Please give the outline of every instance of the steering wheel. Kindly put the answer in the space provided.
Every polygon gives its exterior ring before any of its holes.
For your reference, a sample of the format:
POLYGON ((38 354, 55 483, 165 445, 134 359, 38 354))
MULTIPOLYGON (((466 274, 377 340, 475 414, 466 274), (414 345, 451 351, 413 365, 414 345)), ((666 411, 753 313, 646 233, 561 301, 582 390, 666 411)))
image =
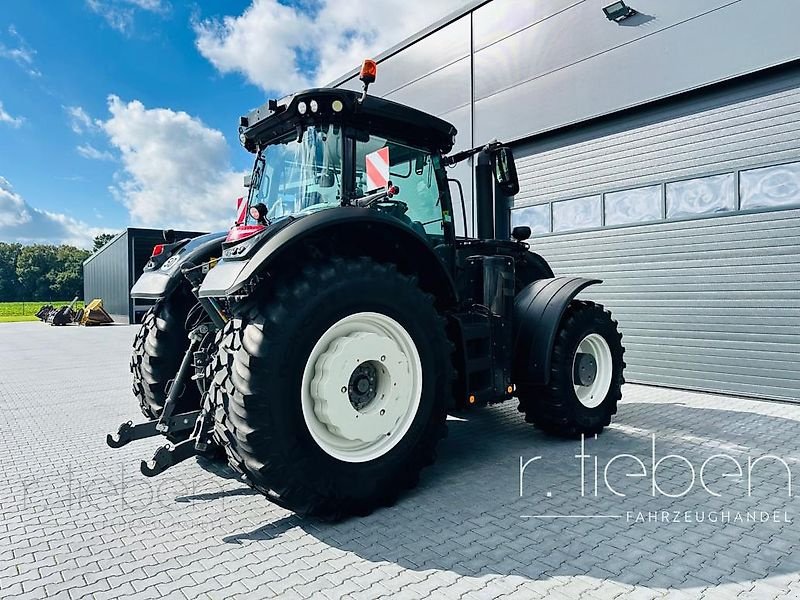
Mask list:
POLYGON ((403 216, 408 210, 408 204, 399 200, 387 198, 384 198, 373 203, 373 206, 386 209, 394 214, 396 212, 403 216))

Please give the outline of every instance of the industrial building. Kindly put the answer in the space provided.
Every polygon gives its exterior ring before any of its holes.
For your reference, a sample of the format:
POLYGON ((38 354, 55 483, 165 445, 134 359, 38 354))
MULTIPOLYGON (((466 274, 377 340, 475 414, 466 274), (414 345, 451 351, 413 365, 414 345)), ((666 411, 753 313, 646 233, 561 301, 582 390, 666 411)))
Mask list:
MULTIPOLYGON (((104 308, 117 323, 138 323, 153 302, 135 300, 130 297, 130 290, 150 257, 154 246, 163 242, 163 231, 158 229, 127 228, 83 262, 84 280, 84 297, 87 302, 95 298, 102 298, 104 308)), ((200 232, 175 231, 176 239, 199 236, 200 232)))
MULTIPOLYGON (((615 314, 623 330, 629 381, 800 402, 800 59, 800 3, 784 0, 634 0, 611 3, 607 0, 479 0, 376 57, 380 68, 371 92, 426 110, 449 121, 458 128, 457 149, 473 147, 496 138, 513 145, 522 183, 512 211, 512 222, 533 227, 532 249, 544 255, 558 273, 592 276, 605 280, 581 295, 605 303, 615 314)), ((452 170, 470 196, 471 168, 465 165, 452 170)), ((354 71, 333 83, 342 87, 361 89, 354 71)), ((469 227, 474 228, 474 210, 468 197, 469 227)))

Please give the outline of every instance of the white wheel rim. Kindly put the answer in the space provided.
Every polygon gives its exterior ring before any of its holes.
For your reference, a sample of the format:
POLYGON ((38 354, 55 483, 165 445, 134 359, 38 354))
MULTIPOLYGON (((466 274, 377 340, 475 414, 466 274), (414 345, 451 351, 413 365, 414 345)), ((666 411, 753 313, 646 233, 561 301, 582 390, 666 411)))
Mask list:
POLYGON ((417 348, 409 333, 394 319, 380 313, 362 312, 347 316, 330 327, 319 339, 310 353, 303 372, 301 399, 304 419, 312 438, 327 454, 346 462, 367 462, 383 456, 399 443, 408 431, 418 411, 422 389, 422 365, 417 348))
POLYGON ((593 333, 586 336, 579 344, 573 362, 572 372, 573 384, 576 396, 582 405, 588 408, 594 408, 600 405, 606 397, 610 388, 613 372, 613 362, 610 348, 606 340, 599 333, 593 333), (596 365, 596 375, 591 385, 582 385, 576 380, 575 369, 575 362, 579 353, 589 354, 594 358, 596 365))

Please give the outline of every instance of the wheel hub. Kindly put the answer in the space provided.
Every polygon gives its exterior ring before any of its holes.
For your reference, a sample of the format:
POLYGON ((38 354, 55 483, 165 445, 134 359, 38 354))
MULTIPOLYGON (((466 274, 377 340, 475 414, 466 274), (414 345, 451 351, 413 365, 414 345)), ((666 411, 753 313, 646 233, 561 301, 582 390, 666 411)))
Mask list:
POLYGON ((358 411, 363 411, 375 398, 377 394, 378 369, 370 362, 366 362, 356 367, 350 377, 348 388, 348 395, 351 405, 358 411))
POLYGON ((587 408, 594 408, 603 403, 610 388, 613 375, 613 361, 610 348, 604 337, 598 333, 590 333, 580 341, 573 362, 573 371, 572 375, 574 391, 580 403, 587 408))
POLYGON ((597 374, 597 363, 595 359, 591 354, 578 352, 575 359, 575 370, 574 375, 575 383, 581 386, 589 386, 595 381, 597 374))

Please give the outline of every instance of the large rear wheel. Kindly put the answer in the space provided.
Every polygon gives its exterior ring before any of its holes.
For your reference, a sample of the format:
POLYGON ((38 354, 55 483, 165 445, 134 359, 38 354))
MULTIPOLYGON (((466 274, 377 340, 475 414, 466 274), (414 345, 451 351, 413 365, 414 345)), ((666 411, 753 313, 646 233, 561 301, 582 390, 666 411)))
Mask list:
POLYGON ((420 290, 414 278, 399 273, 394 267, 363 258, 349 259, 339 258, 309 267, 248 309, 225 330, 221 351, 210 393, 224 409, 217 411, 218 425, 231 465, 245 475, 250 484, 277 503, 298 512, 336 519, 349 514, 365 514, 379 506, 391 504, 404 490, 417 484, 420 469, 434 461, 436 444, 445 432, 446 410, 450 396, 452 366, 444 319, 437 313, 431 296, 420 290))
POLYGON ((527 421, 548 432, 567 437, 598 434, 609 424, 620 400, 624 369, 622 337, 609 311, 595 303, 575 300, 570 303, 561 321, 553 350, 549 384, 539 386, 519 385, 517 391, 520 402, 519 410, 525 413, 527 421))

